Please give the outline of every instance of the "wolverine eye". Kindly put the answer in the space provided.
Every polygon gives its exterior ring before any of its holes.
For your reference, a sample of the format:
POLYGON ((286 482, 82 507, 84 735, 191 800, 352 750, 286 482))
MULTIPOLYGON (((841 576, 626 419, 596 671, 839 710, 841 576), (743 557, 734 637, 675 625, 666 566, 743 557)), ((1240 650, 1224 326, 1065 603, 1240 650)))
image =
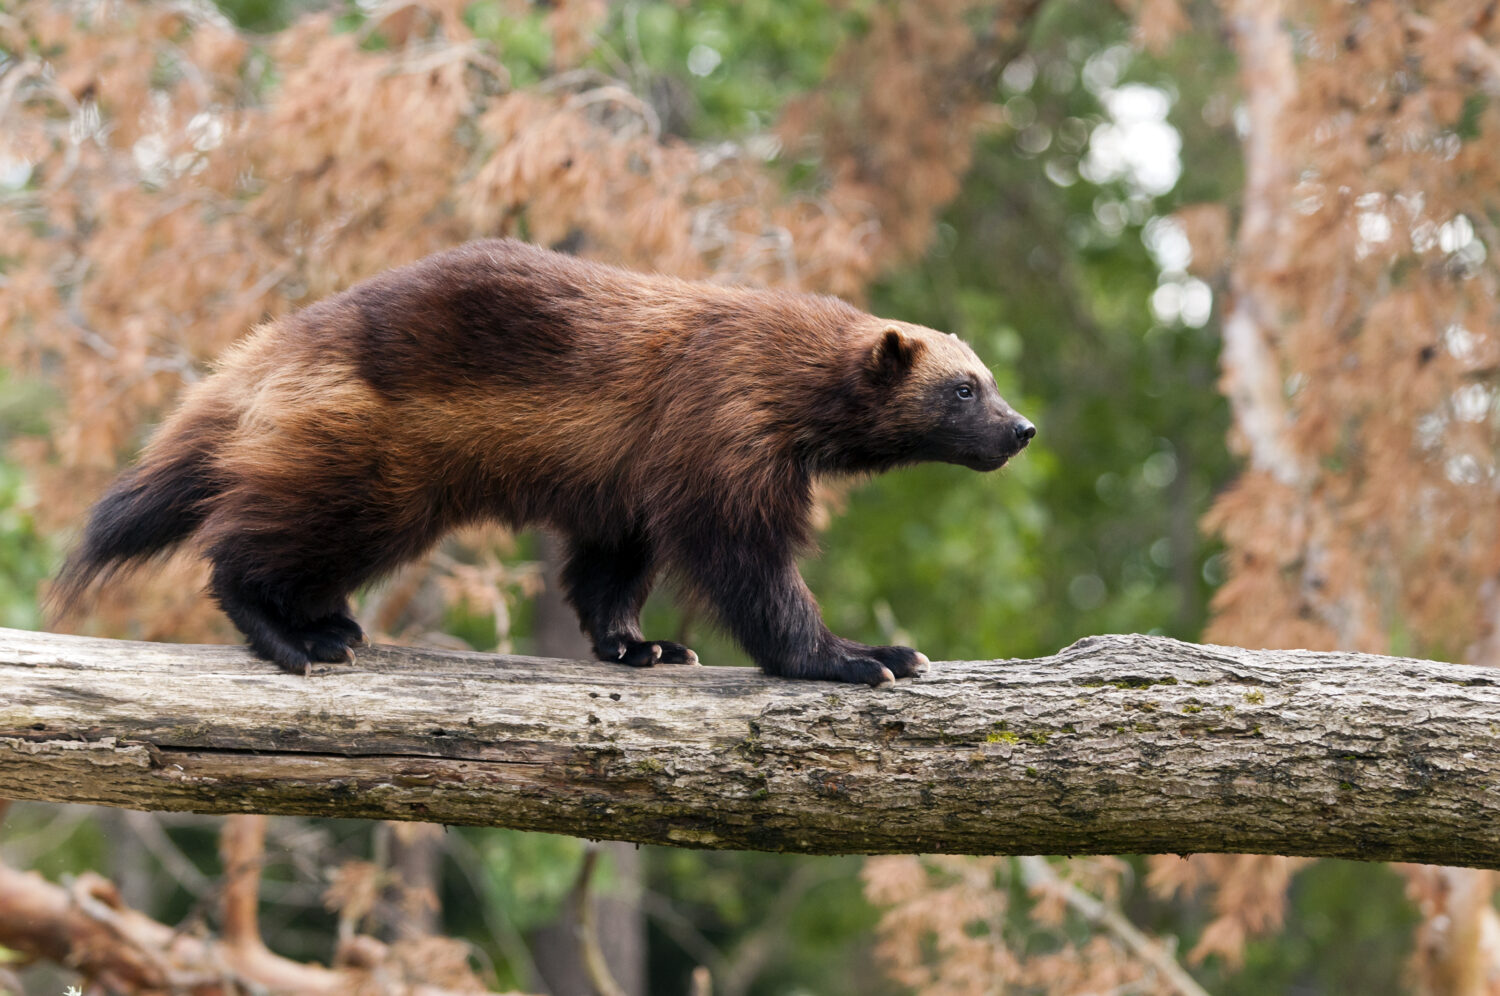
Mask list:
POLYGON ((955 390, 956 396, 961 400, 971 400, 974 396, 974 392, 973 387, 969 384, 965 383, 957 386, 955 390))

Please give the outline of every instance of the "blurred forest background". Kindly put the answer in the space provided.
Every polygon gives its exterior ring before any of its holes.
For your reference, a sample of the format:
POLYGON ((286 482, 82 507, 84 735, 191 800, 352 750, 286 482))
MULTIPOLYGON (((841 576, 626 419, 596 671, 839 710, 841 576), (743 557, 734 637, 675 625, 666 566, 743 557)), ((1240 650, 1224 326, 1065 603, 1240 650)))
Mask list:
MULTIPOLYGON (((252 326, 397 264, 474 236, 507 234, 641 269, 839 294, 875 312, 959 333, 994 367, 1003 394, 1040 426, 1033 448, 999 476, 928 466, 824 491, 823 553, 805 568, 833 629, 862 641, 913 643, 936 660, 1042 656, 1092 632, 1150 632, 1243 645, 1358 649, 1500 665, 1500 536, 1496 524, 1500 269, 1500 30, 1494 2, 1203 0, 709 0, 419 0, 334 6, 291 0, 172 2, 8 0, 0 25, 0 625, 38 628, 38 595, 90 502, 209 359, 252 326)), ((826 859, 608 846, 588 898, 624 993, 706 992, 729 994, 1500 993, 1500 933, 1490 872, 1230 856, 1076 859, 826 859)), ((265 826, 262 929, 279 955, 367 968, 361 992, 407 992, 412 979, 565 995, 588 991, 575 941, 583 842, 521 833, 278 819, 265 826)), ((0 859, 59 883, 91 869, 115 882, 123 903, 189 935, 233 929, 218 857, 231 821, 16 803, 0 826, 0 859)), ((577 652, 575 625, 548 586, 548 541, 476 530, 363 596, 359 616, 382 640, 556 654, 577 652)), ((230 640, 234 634, 201 597, 201 567, 183 557, 114 589, 83 630, 142 639, 230 640)), ((11 942, 0 950, 0 989, 49 996, 84 980, 11 942)), ((662 598, 649 605, 653 632, 687 632, 709 664, 743 662, 733 647, 662 598)))

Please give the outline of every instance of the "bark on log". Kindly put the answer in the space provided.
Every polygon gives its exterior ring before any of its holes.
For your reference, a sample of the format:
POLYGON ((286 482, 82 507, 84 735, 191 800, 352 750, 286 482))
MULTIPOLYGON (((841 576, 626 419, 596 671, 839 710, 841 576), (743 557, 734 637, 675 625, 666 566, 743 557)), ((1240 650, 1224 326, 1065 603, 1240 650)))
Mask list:
POLYGON ((1500 674, 1481 668, 1378 656, 1200 646, 1149 636, 1093 637, 1040 660, 939 663, 925 676, 888 690, 768 679, 748 669, 670 667, 636 670, 611 665, 377 647, 362 649, 355 664, 321 667, 311 679, 280 674, 239 648, 127 643, 0 629, 0 797, 202 812, 260 812, 492 825, 670 845, 827 853, 932 852, 1002 854, 1252 852, 1500 867, 1500 674))

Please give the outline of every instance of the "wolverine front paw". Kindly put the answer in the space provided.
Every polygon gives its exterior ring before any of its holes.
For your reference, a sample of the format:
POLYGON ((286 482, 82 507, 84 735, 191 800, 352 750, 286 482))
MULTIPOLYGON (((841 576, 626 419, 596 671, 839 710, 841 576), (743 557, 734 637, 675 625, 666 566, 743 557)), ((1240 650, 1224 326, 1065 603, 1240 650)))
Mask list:
POLYGON ((923 673, 930 667, 930 660, 922 653, 912 648, 901 646, 880 646, 863 648, 873 657, 890 670, 895 678, 913 677, 923 673))
POLYGON ((595 653, 599 660, 626 664, 635 667, 648 667, 659 663, 666 664, 699 665, 697 653, 680 643, 658 640, 654 641, 636 640, 624 637, 606 639, 595 645, 595 653))
POLYGON ((924 672, 931 663, 925 655, 911 648, 898 646, 869 646, 841 639, 828 654, 809 662, 808 667, 786 674, 791 677, 841 681, 869 685, 877 688, 893 686, 896 679, 915 676, 924 672))

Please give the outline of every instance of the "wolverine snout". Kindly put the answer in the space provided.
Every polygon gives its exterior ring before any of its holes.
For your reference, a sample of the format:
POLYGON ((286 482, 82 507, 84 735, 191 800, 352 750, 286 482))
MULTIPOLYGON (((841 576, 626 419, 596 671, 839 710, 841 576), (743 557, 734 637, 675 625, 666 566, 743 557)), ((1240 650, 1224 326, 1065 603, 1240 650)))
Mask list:
POLYGON ((1017 454, 1027 446, 1029 442, 1036 434, 1036 429, 1033 423, 1013 411, 1008 411, 995 427, 993 438, 997 454, 1004 461, 1017 454))
POLYGON ((1036 434, 1036 428, 1030 421, 1007 407, 1003 415, 995 423, 990 436, 991 453, 975 467, 984 470, 996 469, 1023 450, 1036 434))
POLYGON ((996 397, 989 407, 991 431, 996 445, 1013 455, 1026 447, 1029 442, 1037 434, 1035 425, 1012 408, 1003 399, 996 397))

